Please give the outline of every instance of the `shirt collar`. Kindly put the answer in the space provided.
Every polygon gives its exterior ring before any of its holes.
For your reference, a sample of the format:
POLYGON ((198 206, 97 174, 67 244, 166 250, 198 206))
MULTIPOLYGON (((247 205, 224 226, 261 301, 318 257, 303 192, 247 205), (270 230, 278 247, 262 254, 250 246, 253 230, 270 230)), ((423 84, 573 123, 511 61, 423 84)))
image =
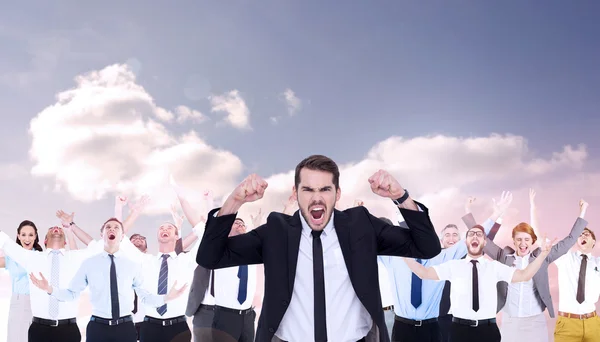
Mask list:
MULTIPOLYGON (((54 249, 48 248, 44 250, 44 254, 45 252, 48 256, 53 250, 54 252, 54 249)), ((60 253, 59 254, 64 256, 65 255, 65 251, 67 251, 63 248, 56 250, 60 253)))
POLYGON ((488 260, 483 256, 480 257, 476 259, 471 257, 468 254, 465 258, 466 262, 470 263, 471 260, 477 260, 479 264, 482 264, 487 262, 488 260))
MULTIPOLYGON (((585 253, 585 254, 588 258, 588 260, 592 259, 594 258, 592 254, 593 253, 585 253)), ((576 250, 576 254, 578 258, 581 258, 582 252, 578 250, 576 250)))
MULTIPOLYGON (((332 232, 334 228, 334 213, 333 211, 330 220, 327 224, 323 230, 324 237, 325 236, 330 235, 332 232)), ((312 230, 306 221, 301 213, 299 213, 300 218, 302 226, 302 234, 309 236, 310 235, 312 230)))
POLYGON ((174 258, 178 255, 173 251, 169 253, 158 253, 156 256, 157 259, 162 259, 162 256, 166 254, 168 254, 170 258, 174 258))

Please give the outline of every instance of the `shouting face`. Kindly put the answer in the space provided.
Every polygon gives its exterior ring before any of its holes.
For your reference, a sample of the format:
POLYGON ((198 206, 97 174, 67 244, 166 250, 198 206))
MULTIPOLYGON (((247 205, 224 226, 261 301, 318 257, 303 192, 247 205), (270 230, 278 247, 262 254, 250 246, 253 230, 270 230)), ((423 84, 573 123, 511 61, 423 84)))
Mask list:
POLYGON ((176 241, 178 238, 178 233, 177 229, 173 224, 169 223, 163 223, 159 228, 157 234, 157 240, 161 243, 166 243, 176 241))
POLYGON ((518 256, 524 256, 530 253, 532 244, 533 244, 533 239, 531 235, 527 233, 523 232, 519 232, 514 235, 513 242, 518 256))
POLYGON ((594 248, 595 244, 595 239, 594 235, 590 230, 586 228, 580 236, 577 241, 577 244, 578 250, 585 254, 590 253, 593 248, 594 248))
POLYGON ((118 246, 123 236, 123 229, 121 223, 113 220, 110 220, 103 225, 101 234, 104 241, 105 246, 118 246))
POLYGON ((340 197, 340 189, 334 186, 332 173, 304 168, 300 172, 300 181, 298 187, 293 189, 295 195, 302 215, 312 230, 323 230, 331 218, 336 203, 340 197))
POLYGON ((448 248, 454 246, 460 239, 458 228, 454 225, 449 225, 444 228, 441 242, 443 247, 444 248, 448 248))
POLYGON ((18 237, 19 241, 21 242, 21 246, 25 249, 30 250, 32 250, 37 236, 35 229, 31 226, 27 225, 23 226, 22 226, 19 232, 18 237))
POLYGON ((483 255, 483 249, 485 245, 485 235, 483 230, 476 227, 470 229, 467 233, 466 241, 468 250, 468 254, 471 256, 479 256, 483 255))

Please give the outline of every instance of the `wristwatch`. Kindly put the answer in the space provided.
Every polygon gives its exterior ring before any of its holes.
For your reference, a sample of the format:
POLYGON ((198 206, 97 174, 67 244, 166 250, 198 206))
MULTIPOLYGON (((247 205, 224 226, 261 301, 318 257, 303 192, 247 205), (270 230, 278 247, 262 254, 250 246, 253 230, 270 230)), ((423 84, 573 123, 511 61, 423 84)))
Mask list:
POLYGON ((409 195, 409 194, 408 190, 404 189, 405 192, 403 196, 397 199, 392 199, 395 205, 399 206, 400 205, 408 199, 409 195))

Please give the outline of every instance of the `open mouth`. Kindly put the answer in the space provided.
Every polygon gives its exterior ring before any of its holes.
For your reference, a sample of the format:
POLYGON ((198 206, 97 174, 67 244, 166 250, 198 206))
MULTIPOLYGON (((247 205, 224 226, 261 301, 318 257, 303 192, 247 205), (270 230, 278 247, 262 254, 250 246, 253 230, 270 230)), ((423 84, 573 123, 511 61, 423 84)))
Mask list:
POLYGON ((477 242, 472 242, 471 245, 472 248, 477 248, 479 245, 479 243, 477 242))
POLYGON ((455 242, 450 241, 452 242, 447 242, 448 245, 451 246, 455 244, 455 242))
POLYGON ((587 242, 586 240, 582 240, 581 244, 582 246, 588 243, 587 242))
POLYGON ((115 240, 116 236, 115 234, 111 233, 108 235, 109 240, 115 240))
POLYGON ((168 238, 169 237, 168 233, 162 233, 161 236, 163 238, 168 238))
POLYGON ((325 208, 321 206, 316 206, 310 209, 310 213, 312 220, 314 224, 320 224, 324 221, 325 213, 325 208))
POLYGON ((58 228, 54 228, 56 229, 53 229, 52 233, 54 234, 58 234, 59 233, 59 229, 58 228))
POLYGON ((22 243, 26 246, 30 246, 31 244, 31 242, 24 242, 22 243))
POLYGON ((526 252, 528 248, 526 247, 519 247, 519 251, 522 253, 525 253, 526 252))

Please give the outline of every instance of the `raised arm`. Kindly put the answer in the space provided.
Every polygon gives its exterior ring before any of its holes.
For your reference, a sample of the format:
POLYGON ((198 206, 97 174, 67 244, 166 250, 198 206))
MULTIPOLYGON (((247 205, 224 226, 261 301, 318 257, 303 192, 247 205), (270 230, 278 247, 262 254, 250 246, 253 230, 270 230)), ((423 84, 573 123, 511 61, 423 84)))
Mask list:
POLYGON ((77 226, 74 221, 74 213, 69 214, 59 209, 56 213, 57 218, 61 219, 62 226, 67 230, 71 230, 73 234, 87 246, 93 239, 90 235, 77 226))
POLYGON ((72 279, 68 289, 53 288, 48 282, 42 273, 38 274, 40 278, 32 273, 29 274, 30 279, 32 284, 56 298, 60 301, 74 301, 82 291, 88 286, 87 277, 87 273, 90 267, 84 262, 72 279))
POLYGON ((541 236, 539 229, 540 228, 539 223, 539 219, 536 206, 535 201, 536 192, 532 189, 529 189, 530 214, 530 226, 533 228, 534 232, 537 236, 541 236))
POLYGON ((580 199, 579 206, 579 215, 574 224, 568 236, 567 236, 552 247, 550 252, 547 258, 549 263, 553 262, 560 257, 565 254, 576 244, 577 240, 584 230, 588 223, 584 218, 588 205, 586 201, 580 199))
MULTIPOLYGON (((11 240, 7 234, 0 230, 0 247, 4 252, 5 255, 9 257, 15 262, 25 269, 27 270, 30 269, 31 265, 35 264, 35 253, 39 253, 37 251, 27 250, 18 245, 15 241, 11 240)), ((5 259, 3 258, 4 263, 3 267, 5 267, 5 259)))
POLYGON ((66 228, 63 226, 64 230, 66 237, 68 249, 72 251, 77 250, 78 250, 78 246, 77 245, 75 236, 73 232, 70 228, 66 228))
POLYGON ((214 209, 209 212, 206 227, 196 258, 198 264, 208 269, 214 269, 234 266, 256 264, 262 263, 262 237, 268 225, 263 225, 247 233, 232 237, 228 237, 238 211, 244 203, 252 202, 262 198, 268 185, 261 177, 253 174, 244 179, 229 196, 221 208, 214 209))
POLYGON ((416 274, 419 278, 429 280, 440 280, 436 271, 433 267, 426 267, 412 259, 408 258, 402 258, 403 260, 414 274, 416 274))
POLYGON ((550 243, 547 240, 545 235, 541 240, 541 252, 539 256, 524 269, 516 269, 512 277, 511 283, 514 283, 528 281, 534 276, 545 261, 545 259, 550 252, 552 244, 556 242, 556 239, 550 243))
POLYGON ((284 207, 282 212, 287 215, 293 215, 294 213, 297 209, 297 202, 295 197, 292 193, 284 204, 284 207))
POLYGON ((127 218, 123 223, 123 235, 126 235, 136 221, 142 213, 149 202, 151 198, 147 195, 144 195, 134 204, 129 203, 129 214, 127 218))
POLYGON ((126 197, 122 195, 119 195, 115 197, 115 206, 114 217, 118 219, 118 220, 122 222, 122 216, 123 209, 127 203, 127 197, 126 197))

